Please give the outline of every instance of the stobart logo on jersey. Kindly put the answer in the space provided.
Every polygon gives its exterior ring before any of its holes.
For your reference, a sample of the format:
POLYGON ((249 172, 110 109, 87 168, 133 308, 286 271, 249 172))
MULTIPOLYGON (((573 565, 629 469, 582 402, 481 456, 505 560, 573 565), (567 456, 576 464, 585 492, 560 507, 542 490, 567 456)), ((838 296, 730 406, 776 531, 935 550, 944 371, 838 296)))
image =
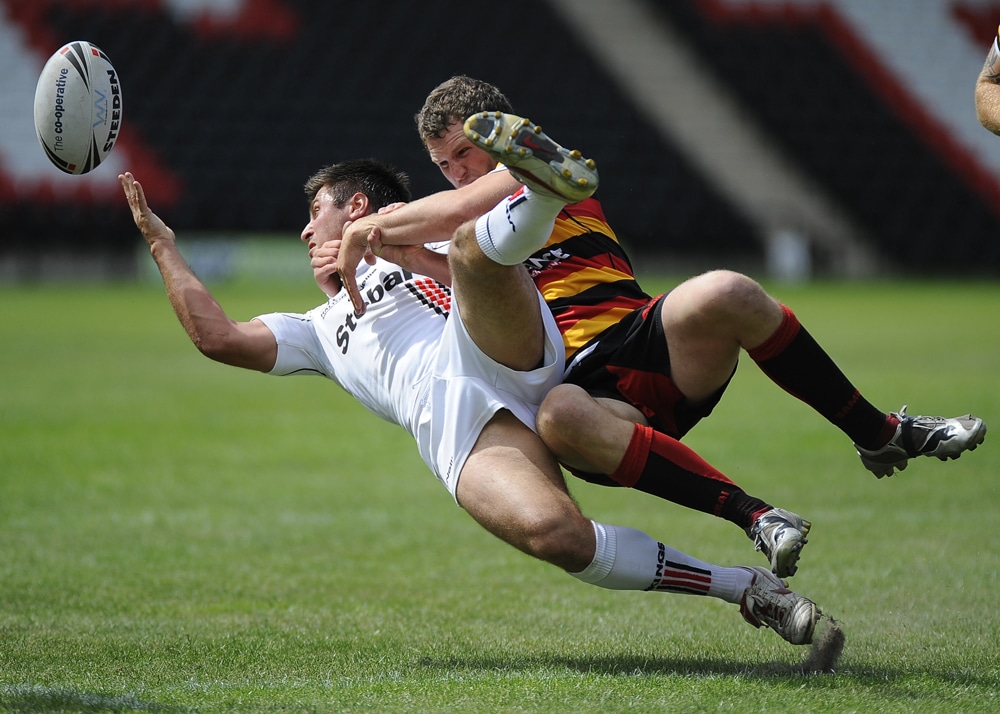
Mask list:
MULTIPOLYGON (((390 272, 370 271, 362 280, 357 287, 368 305, 374 305, 385 299, 390 291, 414 278, 413 274, 402 269, 390 272)), ((349 347, 351 334, 358 328, 359 320, 364 319, 364 315, 357 317, 352 310, 347 313, 343 324, 336 331, 336 344, 340 347, 342 354, 347 354, 349 347)), ((345 291, 341 291, 336 297, 332 298, 327 306, 321 313, 321 318, 325 318, 329 311, 335 306, 348 299, 345 291)))

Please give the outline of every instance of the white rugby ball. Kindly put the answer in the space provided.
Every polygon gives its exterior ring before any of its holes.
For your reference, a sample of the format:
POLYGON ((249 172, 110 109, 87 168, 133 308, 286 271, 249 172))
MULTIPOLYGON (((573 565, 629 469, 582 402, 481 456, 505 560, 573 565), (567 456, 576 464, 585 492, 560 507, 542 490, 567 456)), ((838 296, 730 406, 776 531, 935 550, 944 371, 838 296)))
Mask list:
POLYGON ((60 48, 45 64, 37 83, 34 102, 34 121, 37 136, 48 159, 59 169, 70 174, 85 174, 97 167, 113 149, 118 138, 122 120, 122 91, 117 73, 106 54, 88 41, 73 41, 60 48))

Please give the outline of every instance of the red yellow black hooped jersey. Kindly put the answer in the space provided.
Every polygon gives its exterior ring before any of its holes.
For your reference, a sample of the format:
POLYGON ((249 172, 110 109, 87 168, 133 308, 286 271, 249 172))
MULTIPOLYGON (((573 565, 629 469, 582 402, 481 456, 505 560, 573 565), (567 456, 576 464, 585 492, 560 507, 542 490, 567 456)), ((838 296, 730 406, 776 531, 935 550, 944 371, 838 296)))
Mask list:
POLYGON ((535 283, 551 310, 563 336, 568 365, 575 353, 627 314, 646 305, 650 298, 640 287, 634 276, 632 265, 606 220, 601 205, 596 199, 591 198, 577 204, 566 206, 558 217, 549 242, 525 261, 535 283))

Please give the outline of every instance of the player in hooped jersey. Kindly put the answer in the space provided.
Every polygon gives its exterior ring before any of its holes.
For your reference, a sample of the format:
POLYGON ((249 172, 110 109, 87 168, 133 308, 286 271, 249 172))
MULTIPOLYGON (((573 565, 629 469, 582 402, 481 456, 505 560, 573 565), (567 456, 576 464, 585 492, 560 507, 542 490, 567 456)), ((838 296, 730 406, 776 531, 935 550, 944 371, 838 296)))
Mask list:
MULTIPOLYGON (((564 569, 583 582, 610 589, 685 593, 716 597, 739 606, 744 619, 756 627, 768 626, 791 644, 809 644, 821 613, 812 601, 793 592, 765 567, 720 567, 696 559, 631 528, 599 523, 584 516, 569 494, 558 464, 533 430, 536 410, 544 395, 561 380, 565 355, 557 324, 521 263, 544 243, 566 201, 586 198, 598 185, 593 163, 570 155, 555 171, 542 163, 539 184, 501 202, 454 233, 446 256, 427 248, 381 246, 377 227, 368 232, 366 240, 375 249, 340 279, 350 284, 352 291, 333 289, 338 277, 327 269, 329 300, 304 314, 273 312, 246 322, 232 320, 182 259, 172 231, 149 209, 141 185, 128 172, 119 178, 135 220, 160 271, 174 312, 201 353, 223 363, 276 375, 320 375, 332 379, 374 413, 406 429, 415 440, 422 458, 459 504, 487 530, 522 551, 564 569), (450 274, 452 292, 437 280, 450 274)), ((361 160, 326 167, 307 182, 310 218, 301 235, 312 261, 320 251, 320 235, 341 235, 345 225, 409 197, 404 175, 375 161, 361 160)), ((334 259, 340 246, 335 239, 322 249, 334 259)))
MULTIPOLYGON (((909 458, 921 455, 954 458, 983 442, 987 426, 977 417, 940 418, 882 412, 866 400, 786 306, 773 299, 751 277, 720 269, 689 279, 666 294, 650 297, 639 287, 627 257, 594 197, 567 207, 558 216, 550 241, 524 261, 560 326, 567 355, 566 382, 549 393, 538 415, 539 433, 564 466, 579 477, 603 485, 631 487, 731 521, 747 532, 781 578, 792 575, 811 524, 800 516, 753 497, 679 440, 717 404, 734 373, 741 349, 779 386, 811 406, 852 440, 864 466, 881 478, 906 467, 909 458)), ((426 150, 454 189, 426 197, 384 216, 371 217, 347 230, 339 261, 342 270, 352 270, 364 248, 365 231, 377 223, 383 243, 406 243, 422 236, 444 239, 459 222, 482 211, 525 179, 516 157, 539 158, 551 155, 551 149, 534 140, 536 126, 510 114, 510 103, 495 86, 460 75, 432 90, 416 119, 426 150), (507 170, 496 170, 498 160, 507 162, 507 170)), ((324 275, 317 271, 317 283, 324 288, 324 275)), ((313 267, 324 270, 322 254, 313 267)))

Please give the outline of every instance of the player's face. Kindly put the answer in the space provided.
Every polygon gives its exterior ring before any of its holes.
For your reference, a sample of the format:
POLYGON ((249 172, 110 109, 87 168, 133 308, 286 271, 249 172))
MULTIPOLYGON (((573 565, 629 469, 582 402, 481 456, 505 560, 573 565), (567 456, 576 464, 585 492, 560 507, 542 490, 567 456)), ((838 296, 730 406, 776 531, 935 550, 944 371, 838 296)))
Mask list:
POLYGON ((432 160, 453 187, 458 188, 468 185, 496 168, 496 162, 488 153, 472 144, 465 135, 461 124, 457 122, 450 125, 442 137, 429 139, 427 147, 432 160))
POLYGON ((310 258, 316 247, 328 241, 341 239, 345 223, 348 221, 351 208, 350 201, 338 206, 329 188, 325 187, 318 192, 310 207, 310 219, 301 234, 301 240, 308 244, 310 258))

